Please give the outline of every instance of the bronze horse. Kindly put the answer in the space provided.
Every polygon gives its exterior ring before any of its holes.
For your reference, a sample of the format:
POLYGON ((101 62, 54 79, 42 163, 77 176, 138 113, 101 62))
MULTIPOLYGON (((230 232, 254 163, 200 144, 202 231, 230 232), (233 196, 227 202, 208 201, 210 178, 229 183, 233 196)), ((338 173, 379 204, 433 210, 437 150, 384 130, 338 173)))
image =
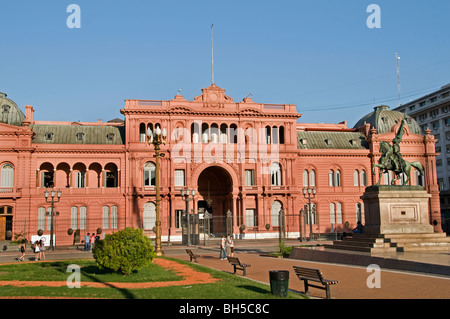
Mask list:
POLYGON ((401 174, 404 173, 407 178, 404 184, 408 183, 410 179, 410 173, 412 167, 416 168, 423 176, 424 172, 423 167, 421 163, 417 161, 413 162, 409 162, 403 159, 399 153, 393 151, 392 146, 388 143, 383 140, 380 144, 380 150, 383 155, 381 157, 378 164, 373 164, 372 172, 375 176, 375 169, 377 166, 380 170, 378 183, 375 185, 380 185, 381 179, 382 174, 389 171, 393 171, 396 177, 392 180, 391 185, 395 185, 395 182, 401 178, 401 174))

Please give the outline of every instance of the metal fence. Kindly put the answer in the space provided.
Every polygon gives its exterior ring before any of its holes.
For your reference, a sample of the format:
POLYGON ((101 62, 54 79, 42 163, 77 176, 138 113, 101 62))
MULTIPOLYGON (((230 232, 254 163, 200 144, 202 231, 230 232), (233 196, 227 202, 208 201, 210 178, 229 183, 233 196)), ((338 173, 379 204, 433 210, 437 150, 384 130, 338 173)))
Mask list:
MULTIPOLYGON (((186 216, 182 214, 178 216, 163 216, 161 220, 162 242, 187 242, 188 238, 192 239, 197 236, 196 242, 217 238, 223 235, 233 234, 236 238, 247 239, 272 238, 296 238, 309 236, 310 227, 306 218, 300 214, 290 215, 281 214, 277 217, 269 215, 265 216, 256 216, 250 220, 244 220, 241 215, 234 221, 232 214, 225 216, 216 216, 205 214, 190 214, 189 221, 186 216)), ((90 218, 74 220, 66 217, 54 216, 53 231, 55 244, 61 246, 80 244, 88 233, 97 233, 102 238, 106 235, 120 230, 126 227, 141 228, 148 237, 155 238, 155 218, 150 218, 145 220, 141 218, 133 221, 120 217, 112 218, 90 218)), ((12 218, 7 221, 5 239, 19 241, 25 237, 29 242, 39 237, 38 231, 41 230, 45 240, 49 240, 52 227, 51 218, 47 216, 44 220, 28 218, 20 219, 12 218)), ((321 234, 318 225, 312 225, 314 234, 321 234)), ((324 232, 331 232, 328 227, 324 232)))

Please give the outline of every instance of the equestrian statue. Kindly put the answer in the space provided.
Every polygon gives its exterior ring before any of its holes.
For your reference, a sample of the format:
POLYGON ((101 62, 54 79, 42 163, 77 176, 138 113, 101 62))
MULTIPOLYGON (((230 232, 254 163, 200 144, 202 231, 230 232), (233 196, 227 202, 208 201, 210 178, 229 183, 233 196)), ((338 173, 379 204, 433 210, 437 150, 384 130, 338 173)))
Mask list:
POLYGON ((390 143, 383 141, 380 142, 380 152, 383 154, 379 160, 379 164, 373 164, 372 172, 375 176, 375 169, 377 166, 380 170, 378 183, 375 185, 380 185, 381 179, 382 174, 391 171, 395 174, 395 178, 392 180, 391 185, 395 185, 395 182, 402 177, 402 173, 406 175, 406 180, 403 185, 407 185, 410 179, 411 166, 420 171, 421 174, 424 175, 424 171, 421 163, 417 161, 413 162, 409 162, 403 159, 402 155, 400 152, 400 143, 404 134, 404 130, 405 120, 401 119, 401 124, 391 147, 390 143))

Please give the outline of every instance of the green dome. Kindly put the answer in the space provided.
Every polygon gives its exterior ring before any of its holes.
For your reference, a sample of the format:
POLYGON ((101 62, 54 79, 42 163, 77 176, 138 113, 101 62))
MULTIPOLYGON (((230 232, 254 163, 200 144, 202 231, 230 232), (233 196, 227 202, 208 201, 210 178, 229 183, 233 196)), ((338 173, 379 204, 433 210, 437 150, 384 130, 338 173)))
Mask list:
POLYGON ((7 98, 7 94, 0 92, 0 122, 11 125, 22 126, 22 122, 25 118, 24 114, 19 108, 13 100, 7 98))
POLYGON ((382 105, 374 108, 374 111, 359 120, 354 127, 356 129, 364 125, 365 124, 369 124, 377 130, 377 134, 381 134, 391 132, 392 126, 396 125, 401 118, 405 118, 408 127, 411 133, 415 134, 422 135, 422 131, 419 125, 413 118, 406 114, 396 111, 390 110, 389 106, 382 105))

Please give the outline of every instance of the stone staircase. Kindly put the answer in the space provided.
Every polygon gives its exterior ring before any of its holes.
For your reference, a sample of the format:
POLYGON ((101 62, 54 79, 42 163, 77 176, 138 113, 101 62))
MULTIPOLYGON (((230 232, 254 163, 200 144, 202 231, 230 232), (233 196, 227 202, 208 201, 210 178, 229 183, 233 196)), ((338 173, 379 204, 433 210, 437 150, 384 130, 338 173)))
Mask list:
POLYGON ((345 237, 341 240, 333 241, 333 244, 329 245, 324 245, 326 249, 335 249, 351 251, 355 251, 375 253, 396 252, 405 252, 439 250, 450 250, 450 237, 447 237, 445 233, 420 233, 416 234, 387 234, 381 235, 359 234, 351 234, 353 236, 345 237))

